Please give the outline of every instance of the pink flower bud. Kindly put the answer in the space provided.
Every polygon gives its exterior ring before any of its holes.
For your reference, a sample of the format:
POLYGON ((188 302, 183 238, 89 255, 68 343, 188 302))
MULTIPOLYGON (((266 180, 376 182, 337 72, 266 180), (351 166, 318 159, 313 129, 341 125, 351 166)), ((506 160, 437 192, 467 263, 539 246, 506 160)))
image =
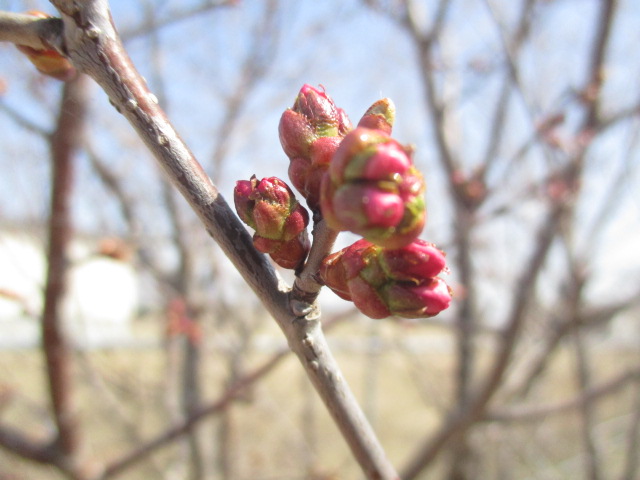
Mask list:
POLYGON ((393 314, 399 316, 406 318, 422 318, 434 316, 449 307, 452 297, 451 290, 445 282, 438 277, 425 279, 416 285, 410 282, 392 282, 383 288, 381 293, 385 300, 385 303, 393 314))
POLYGON ((356 174, 356 178, 360 177, 369 180, 394 180, 398 175, 403 176, 412 168, 412 164, 411 160, 404 149, 394 142, 377 144, 376 149, 376 153, 369 157, 366 162, 356 174))
POLYGON ((389 276, 397 280, 410 281, 416 281, 422 278, 427 278, 436 276, 445 270, 446 266, 445 253, 436 248, 434 244, 418 239, 412 243, 402 248, 393 250, 389 249, 382 249, 380 256, 380 262, 382 267, 389 276))
POLYGON ((327 169, 332 157, 344 136, 352 127, 350 122, 344 111, 336 106, 331 98, 325 92, 305 84, 300 91, 292 109, 286 110, 282 115, 279 126, 279 136, 284 151, 290 159, 289 176, 295 188, 305 197, 310 208, 318 209, 320 186, 324 173, 327 169))
POLYGON ((339 135, 340 131, 341 113, 333 101, 324 90, 319 90, 305 83, 301 89, 293 107, 293 111, 297 112, 305 117, 317 137, 330 137, 339 135))
POLYGON ((343 252, 339 251, 324 258, 319 270, 319 274, 325 285, 329 286, 332 291, 345 300, 351 301, 352 299, 347 282, 347 278, 342 259, 343 252))
POLYGON ((255 206, 255 199, 253 198, 253 194, 257 180, 254 175, 250 180, 237 181, 234 191, 234 202, 236 211, 243 222, 252 228, 256 229, 253 215, 253 210, 255 206))
POLYGON ((301 266, 308 254, 310 247, 308 236, 305 231, 289 241, 274 240, 254 235, 253 241, 255 248, 259 251, 270 255, 274 262, 283 268, 290 269, 296 269, 301 266))
POLYGON ((279 135, 281 144, 286 154, 291 158, 308 156, 309 145, 317 138, 311 124, 305 116, 290 109, 284 112, 281 118, 279 126, 279 135))
POLYGON ((362 239, 347 247, 328 256, 324 259, 320 269, 320 275, 328 286, 337 286, 335 287, 346 289, 346 283, 358 275, 367 265, 372 257, 376 255, 376 250, 378 247, 364 239, 362 239), (331 276, 334 280, 329 279, 331 276))
POLYGON ((330 209, 332 213, 327 218, 330 225, 335 218, 340 223, 341 229, 359 233, 365 229, 376 228, 392 228, 400 222, 404 213, 404 202, 398 194, 381 190, 367 185, 355 184, 348 184, 337 190, 333 196, 333 201, 330 209))
POLYGON ((407 246, 396 250, 388 250, 363 239, 325 258, 319 272, 320 278, 328 287, 342 298, 353 302, 360 311, 371 318, 383 318, 394 315, 410 318, 421 318, 435 315, 449 306, 452 294, 445 282, 436 275, 446 270, 445 255, 432 244, 418 240, 407 246))
POLYGON ((410 243, 421 233, 426 217, 424 198, 424 185, 421 174, 413 165, 408 150, 382 132, 359 127, 346 136, 338 148, 322 181, 320 204, 323 216, 330 227, 336 230, 347 230, 361 235, 372 242, 387 248, 399 248, 410 243))
POLYGON ((255 230, 254 239, 254 246, 261 252, 270 254, 276 263, 285 268, 296 268, 303 263, 310 248, 306 227, 309 221, 308 212, 298 203, 292 191, 286 183, 276 177, 265 178, 259 182, 254 175, 249 181, 237 181, 234 193, 234 202, 239 216, 244 222, 255 230))
POLYGON ((376 289, 364 279, 360 277, 356 277, 348 283, 354 304, 359 311, 370 318, 377 319, 382 319, 390 316, 394 313, 388 307, 376 289))
POLYGON ((392 129, 395 119, 395 106, 391 100, 387 98, 385 98, 376 102, 367 110, 358 124, 358 127, 362 127, 377 130, 387 135, 391 134, 392 129))

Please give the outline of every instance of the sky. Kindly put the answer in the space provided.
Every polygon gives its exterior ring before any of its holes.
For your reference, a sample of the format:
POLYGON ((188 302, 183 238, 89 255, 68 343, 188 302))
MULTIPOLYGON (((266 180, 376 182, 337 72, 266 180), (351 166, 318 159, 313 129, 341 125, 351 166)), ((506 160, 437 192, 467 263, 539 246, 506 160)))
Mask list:
MULTIPOLYGON (((416 145, 415 161, 426 177, 429 220, 424 236, 445 246, 451 242, 451 206, 446 197, 446 180, 438 159, 424 98, 414 45, 398 25, 356 0, 286 1, 274 20, 277 27, 258 44, 268 58, 264 81, 248 91, 236 128, 229 136, 228 159, 214 180, 229 201, 235 180, 255 175, 286 177, 288 162, 278 145, 277 126, 281 112, 292 105, 297 91, 304 83, 322 86, 355 122, 376 99, 390 96, 398 107, 394 136, 402 143, 416 145)), ((163 27, 156 39, 160 54, 149 36, 130 37, 126 43, 131 56, 194 153, 210 172, 225 101, 241 83, 240 66, 252 44, 251 33, 264 21, 266 2, 245 0, 238 7, 221 9, 163 27)), ((487 131, 504 77, 503 41, 495 23, 510 33, 522 3, 503 0, 453 0, 438 55, 438 86, 451 110, 445 130, 463 166, 470 171, 478 165, 486 148, 487 131)), ((549 0, 537 2, 531 39, 524 48, 520 65, 522 90, 511 93, 505 136, 498 155, 505 164, 530 137, 532 125, 546 115, 562 111, 568 118, 557 134, 568 142, 580 110, 575 107, 575 92, 581 88, 587 66, 585 52, 592 36, 598 0, 549 0)), ((0 73, 7 87, 0 99, 0 127, 4 133, 0 153, 0 165, 5 173, 0 188, 0 221, 40 220, 47 210, 48 171, 46 143, 12 120, 6 109, 18 111, 45 131, 52 126, 61 85, 33 75, 30 65, 8 44, 0 46, 0 73)), ((620 203, 606 232, 602 232, 598 245, 581 245, 582 251, 597 250, 598 258, 637 277, 639 261, 628 262, 634 245, 640 238, 640 206, 633 192, 638 190, 637 118, 612 129, 596 144, 585 182, 589 200, 579 206, 580 223, 586 230, 600 200, 618 181, 620 203)), ((124 121, 108 103, 105 95, 94 87, 88 133, 98 153, 125 181, 150 234, 162 237, 170 229, 162 210, 159 172, 124 121)), ((621 0, 605 77, 604 112, 613 112, 638 102, 637 80, 640 76, 640 60, 630 46, 640 43, 640 5, 621 0)), ((500 250, 511 249, 516 258, 523 258, 533 225, 539 220, 539 210, 525 202, 508 223, 489 222, 476 240, 490 252, 477 260, 478 268, 487 269, 489 277, 504 275, 512 266, 510 260, 498 259, 500 250)), ((79 158, 74 219, 80 229, 97 232, 112 231, 123 233, 125 227, 118 209, 93 173, 86 157, 79 158)), ((492 200, 496 205, 518 199, 518 193, 547 171, 544 156, 534 149, 514 166, 493 172, 501 187, 492 200)), ((117 28, 124 33, 134 31, 152 12, 161 19, 198 1, 112 1, 111 5, 117 28)), ((0 8, 12 11, 37 8, 53 12, 47 1, 3 1, 0 8)), ((416 0, 413 6, 423 19, 422 28, 429 28, 435 2, 416 0)), ((604 283, 612 289, 618 277, 604 283)))

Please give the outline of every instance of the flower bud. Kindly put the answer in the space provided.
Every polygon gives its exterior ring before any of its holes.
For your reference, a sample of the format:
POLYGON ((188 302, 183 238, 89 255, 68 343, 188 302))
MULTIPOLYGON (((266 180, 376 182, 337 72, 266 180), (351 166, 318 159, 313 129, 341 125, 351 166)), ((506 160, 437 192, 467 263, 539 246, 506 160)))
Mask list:
POLYGON ((350 246, 325 257, 320 267, 319 273, 325 285, 329 286, 337 295, 346 300, 352 300, 349 288, 348 281, 356 277, 365 266, 370 255, 364 252, 370 252, 376 247, 366 240, 361 239, 350 246))
POLYGON ((374 103, 365 113, 359 122, 357 127, 362 127, 377 130, 387 135, 391 134, 392 129, 395 119, 395 106, 391 100, 387 98, 384 98, 374 103))
POLYGON ((388 250, 363 239, 325 258, 318 273, 325 284, 340 297, 353 302, 360 311, 369 317, 378 319, 393 315, 409 318, 423 318, 435 315, 449 306, 451 299, 451 291, 444 281, 435 275, 446 270, 444 254, 432 244, 419 240, 401 249, 388 250))
POLYGON ((335 230, 347 230, 361 235, 370 241, 386 248, 399 248, 411 243, 422 231, 426 216, 424 200, 424 184, 421 174, 413 165, 410 155, 410 151, 381 131, 358 127, 346 136, 335 153, 321 187, 321 205, 322 214, 328 225, 335 230))
MULTIPOLYGON (((24 45, 16 44, 17 49, 27 57, 40 73, 47 75, 62 81, 68 81, 72 79, 76 76, 76 71, 71 62, 55 50, 51 49, 37 49, 24 45)), ((51 16, 39 11, 33 10, 25 12, 30 15, 42 18, 51 18, 51 16)))
POLYGON ((300 91, 292 109, 286 110, 282 115, 279 126, 280 141, 285 152, 290 159, 289 176, 295 188, 305 197, 310 208, 314 209, 318 208, 320 184, 324 173, 327 169, 332 157, 346 133, 351 130, 352 126, 345 112, 336 106, 333 101, 325 92, 305 84, 300 91))
POLYGON ((382 267, 388 276, 398 280, 409 281, 416 281, 421 278, 434 277, 446 270, 446 264, 445 253, 438 249, 434 244, 418 239, 405 247, 393 250, 389 249, 382 249, 380 253, 379 260, 382 267))
POLYGON ((255 230, 254 238, 254 245, 259 251, 269 254, 276 263, 284 268, 297 268, 305 259, 310 247, 306 228, 309 221, 308 212, 298 203, 292 191, 286 183, 275 177, 264 178, 260 181, 254 176, 248 181, 238 181, 234 190, 234 201, 237 213, 246 224, 255 230))
POLYGON ((439 277, 425 279, 419 283, 415 284, 408 282, 392 282, 381 289, 381 294, 384 299, 387 306, 393 314, 405 318, 420 318, 431 317, 448 308, 451 301, 451 290, 445 282, 439 277))
POLYGON ((308 236, 306 230, 294 238, 288 241, 273 240, 254 235, 253 243, 257 250, 263 253, 269 254, 275 263, 283 268, 295 270, 304 262, 310 249, 310 245, 308 236))

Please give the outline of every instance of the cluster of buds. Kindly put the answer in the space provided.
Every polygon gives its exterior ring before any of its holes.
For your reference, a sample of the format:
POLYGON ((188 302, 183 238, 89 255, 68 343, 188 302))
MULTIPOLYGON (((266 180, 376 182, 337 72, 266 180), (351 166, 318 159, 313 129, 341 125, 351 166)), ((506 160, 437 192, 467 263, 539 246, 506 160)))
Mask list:
POLYGON ((336 152, 322 183, 321 206, 323 217, 332 229, 351 231, 378 245, 388 248, 399 248, 411 243, 422 231, 425 221, 424 183, 421 175, 412 162, 409 149, 402 146, 382 131, 359 127, 347 135, 336 152))
POLYGON ((418 239, 401 249, 386 249, 369 242, 364 238, 355 243, 325 258, 319 273, 323 282, 340 297, 353 302, 360 311, 371 318, 378 319, 394 315, 406 318, 420 318, 434 316, 449 306, 451 299, 451 291, 445 282, 437 276, 446 270, 445 255, 432 244, 418 239))
MULTIPOLYGON (((290 160, 289 177, 293 185, 304 197, 316 220, 323 219, 329 228, 339 231, 349 231, 365 237, 352 245, 324 258, 317 278, 343 299, 350 301, 365 315, 377 319, 394 315, 406 318, 430 317, 449 307, 452 294, 448 286, 438 275, 446 270, 444 253, 431 244, 418 239, 425 223, 424 180, 412 162, 412 149, 403 146, 390 137, 395 117, 395 107, 389 99, 379 100, 369 108, 354 129, 344 111, 336 106, 324 91, 304 84, 292 108, 286 110, 279 121, 280 142, 290 160)), ((236 209, 244 222, 255 229, 254 244, 259 251, 269 254, 278 265, 298 271, 307 257, 309 245, 306 229, 310 215, 296 200, 291 189, 282 181, 274 177, 259 181, 254 177, 248 181, 238 181, 234 193, 236 209)))
POLYGON ((281 118, 279 126, 279 134, 282 147, 290 160, 289 171, 289 177, 295 187, 305 198, 310 209, 317 211, 319 205, 321 181, 330 164, 332 158, 345 135, 352 129, 351 123, 344 111, 336 106, 332 99, 323 91, 305 84, 301 89, 292 108, 285 111, 281 118))
POLYGON ((260 181, 254 175, 249 181, 238 181, 234 190, 234 201, 236 210, 242 221, 255 230, 253 241, 254 245, 260 252, 269 254, 276 264, 288 269, 297 269, 302 265, 308 253, 310 246, 306 228, 309 222, 308 212, 297 201, 293 192, 287 184, 278 178, 274 177, 265 178, 260 181))
MULTIPOLYGON (((39 72, 43 74, 57 79, 63 81, 68 81, 72 79, 76 76, 76 71, 72 64, 63 56, 55 50, 51 49, 38 49, 23 45, 16 45, 17 49, 22 53, 26 55, 39 72)), ((39 11, 33 10, 26 12, 26 14, 41 18, 51 18, 51 16, 39 11)))

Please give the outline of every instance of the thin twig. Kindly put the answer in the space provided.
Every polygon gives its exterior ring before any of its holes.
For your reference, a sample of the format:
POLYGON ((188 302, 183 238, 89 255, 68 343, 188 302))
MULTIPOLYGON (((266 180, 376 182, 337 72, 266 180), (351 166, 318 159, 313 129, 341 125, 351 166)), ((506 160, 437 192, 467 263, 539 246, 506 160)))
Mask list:
POLYGON ((0 100, 0 111, 4 112, 6 115, 23 128, 41 137, 46 138, 50 137, 50 132, 43 127, 34 122, 28 118, 21 112, 8 105, 4 102, 0 100))
MULTIPOLYGON (((498 148, 506 130, 505 125, 512 90, 515 85, 522 96, 525 96, 520 80, 520 76, 516 61, 520 50, 527 38, 531 25, 531 16, 535 0, 526 0, 520 14, 512 41, 508 42, 504 37, 504 33, 500 32, 505 52, 505 56, 508 67, 499 96, 493 120, 490 127, 489 140, 481 164, 485 175, 498 156, 498 148)), ((497 25, 494 12, 489 1, 484 0, 497 25)))
POLYGON ((584 391, 572 398, 554 403, 550 404, 528 406, 512 407, 508 408, 504 407, 489 411, 482 419, 483 422, 496 422, 509 423, 513 422, 524 423, 535 423, 551 416, 563 415, 580 407, 585 401, 594 402, 598 401, 610 395, 618 394, 620 390, 634 383, 640 384, 640 367, 636 367, 598 385, 593 385, 584 391))
POLYGON ((7 425, 0 425, 0 446, 12 453, 26 459, 43 464, 61 464, 59 455, 57 451, 54 447, 54 442, 43 442, 26 437, 24 433, 13 428, 7 425))
POLYGON ((175 10, 165 14, 161 18, 155 19, 151 22, 146 22, 141 25, 125 29, 121 33, 122 40, 130 40, 147 34, 151 31, 168 26, 173 25, 176 23, 195 18, 211 11, 224 7, 231 7, 238 4, 238 0, 222 0, 218 2, 207 0, 203 0, 200 4, 183 8, 179 10, 175 10))
POLYGON ((640 441, 640 383, 638 383, 636 387, 635 396, 632 406, 632 417, 629 423, 629 428, 627 438, 626 460, 621 480, 632 480, 638 478, 637 475, 640 464, 640 459, 638 455, 638 445, 640 441))
POLYGON ((252 372, 244 376, 228 388, 220 398, 214 402, 193 412, 182 422, 163 432, 155 438, 129 451, 120 458, 107 465, 100 476, 99 480, 104 480, 118 476, 133 465, 144 460, 158 449, 181 437, 187 433, 204 418, 221 412, 246 391, 257 380, 263 377, 277 366, 290 352, 289 350, 282 350, 252 372))
POLYGON ((496 354, 491 367, 481 386, 469 404, 468 408, 453 415, 432 438, 428 439, 423 446, 419 447, 415 455, 402 474, 402 478, 407 480, 415 478, 424 468, 432 462, 450 441, 463 433, 482 417, 485 409, 499 387, 506 372, 515 348, 518 337, 525 318, 525 314, 532 289, 544 263, 557 230, 557 226, 565 211, 562 205, 556 204, 549 212, 538 233, 534 252, 522 271, 508 319, 496 354))
MULTIPOLYGON (((281 349, 261 365, 250 372, 243 375, 230 385, 220 397, 214 401, 192 413, 181 422, 142 444, 106 466, 98 479, 102 480, 115 477, 133 465, 143 460, 160 448, 164 446, 188 432, 203 419, 222 412, 259 380, 264 377, 274 369, 291 353, 291 349, 281 349)), ((327 330, 345 320, 352 314, 348 314, 334 317, 324 324, 327 330)))
POLYGON ((22 14, 0 11, 0 41, 9 42, 19 45, 27 46, 36 49, 40 49, 59 48, 61 37, 62 24, 59 18, 42 18, 26 14, 22 14))
POLYGON ((236 129, 242 113, 249 101, 252 93, 269 72, 270 67, 274 64, 274 60, 279 46, 280 29, 278 25, 278 0, 269 0, 264 7, 264 19, 255 29, 252 35, 251 43, 246 56, 243 60, 238 79, 234 82, 235 88, 227 100, 224 112, 215 135, 216 142, 212 158, 212 175, 216 178, 221 177, 223 164, 228 155, 232 138, 232 132, 236 129))
POLYGON ((579 329, 576 324, 579 318, 579 312, 585 284, 585 273, 579 262, 573 257, 567 241, 565 241, 565 249, 572 272, 568 289, 567 302, 568 315, 575 327, 572 335, 575 357, 575 373, 578 384, 579 395, 584 398, 579 407, 582 438, 582 443, 585 453, 585 478, 592 480, 597 480, 601 478, 599 463, 599 453, 593 433, 594 423, 594 412, 593 403, 586 393, 590 387, 591 381, 591 370, 588 359, 583 330, 579 329))
MULTIPOLYGON (((507 321, 506 327, 490 370, 467 409, 455 413, 432 438, 427 439, 414 456, 404 471, 403 478, 407 480, 415 478, 429 465, 452 439, 458 438, 480 418, 501 384, 515 350, 517 341, 525 319, 525 315, 532 291, 562 219, 571 211, 571 198, 566 198, 564 202, 556 202, 551 204, 546 220, 539 231, 532 256, 522 272, 507 321)), ((587 74, 587 86, 596 86, 595 96, 587 106, 581 131, 587 131, 596 125, 598 97, 602 65, 613 17, 613 1, 607 0, 603 4, 598 31, 594 39, 592 61, 587 74)), ((574 186, 582 174, 588 143, 581 147, 572 160, 568 162, 563 171, 562 178, 566 185, 574 186)), ((435 99, 431 98, 434 91, 428 76, 425 77, 427 95, 430 99, 430 107, 436 105, 435 99)), ((421 58, 423 68, 429 68, 429 62, 425 60, 424 52, 421 58)), ((450 160, 445 159, 445 168, 451 169, 450 160)), ((576 195, 579 188, 575 188, 572 194, 576 195)))
POLYGON ((324 220, 322 220, 314 225, 312 246, 307 260, 302 270, 296 277, 291 294, 291 300, 292 308, 300 315, 310 314, 315 302, 322 286, 317 277, 317 273, 324 258, 330 253, 339 232, 329 228, 324 220))

